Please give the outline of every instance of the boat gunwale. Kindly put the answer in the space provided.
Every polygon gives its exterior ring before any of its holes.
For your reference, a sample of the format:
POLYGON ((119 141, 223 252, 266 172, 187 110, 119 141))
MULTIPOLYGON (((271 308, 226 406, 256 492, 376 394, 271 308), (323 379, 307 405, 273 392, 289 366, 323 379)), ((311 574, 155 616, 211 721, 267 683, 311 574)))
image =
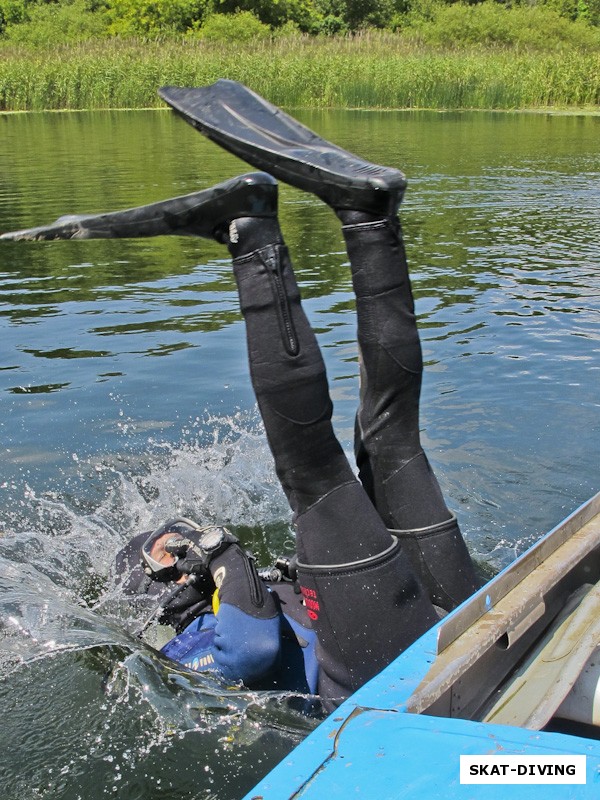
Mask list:
POLYGON ((445 650, 472 625, 495 606, 533 571, 582 528, 600 513, 600 491, 576 509, 507 567, 485 585, 454 612, 438 627, 437 654, 440 655, 445 650))

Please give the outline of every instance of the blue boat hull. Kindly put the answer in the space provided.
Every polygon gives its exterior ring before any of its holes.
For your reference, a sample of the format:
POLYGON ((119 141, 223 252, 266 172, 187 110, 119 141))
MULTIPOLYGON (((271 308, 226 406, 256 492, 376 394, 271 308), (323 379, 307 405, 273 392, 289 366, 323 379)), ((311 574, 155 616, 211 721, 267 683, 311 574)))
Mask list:
MULTIPOLYGON (((579 583, 600 582, 600 493, 582 506, 464 604, 411 645, 397 659, 338 708, 317 729, 252 790, 244 800, 364 798, 422 800, 505 799, 508 791, 517 798, 571 798, 597 800, 600 796, 600 741, 590 737, 532 729, 532 713, 510 682, 542 631, 550 630, 579 583), (504 783, 472 784, 460 783, 460 756, 585 756, 585 783, 521 783, 517 786, 504 783), (521 727, 482 720, 502 716, 496 696, 508 684, 507 696, 515 693, 525 721, 521 727)), ((577 635, 573 641, 559 637, 554 651, 565 660, 560 662, 561 679, 569 675, 578 654, 584 661, 590 649, 590 636, 577 635)), ((592 653, 598 642, 594 627, 597 617, 592 606, 592 618, 586 630, 592 633, 592 653)), ((556 680, 541 673, 540 680, 549 679, 548 698, 556 691, 556 680)))

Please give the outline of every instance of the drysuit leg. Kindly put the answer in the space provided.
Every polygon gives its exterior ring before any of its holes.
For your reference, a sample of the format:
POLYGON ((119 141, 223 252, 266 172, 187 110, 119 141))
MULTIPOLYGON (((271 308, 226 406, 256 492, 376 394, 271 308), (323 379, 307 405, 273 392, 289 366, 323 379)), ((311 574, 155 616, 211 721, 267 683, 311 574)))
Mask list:
POLYGON ((330 424, 332 409, 325 369, 317 341, 304 313, 288 254, 278 229, 254 219, 234 220, 229 239, 242 312, 245 317, 251 378, 279 478, 295 515, 299 564, 298 573, 307 609, 319 638, 320 694, 326 705, 333 706, 374 675, 436 621, 436 615, 395 538, 391 536, 351 468, 330 424), (383 614, 386 623, 384 636, 380 622, 383 614))
POLYGON ((358 535, 366 542, 380 541, 386 529, 359 483, 341 485, 297 518, 298 546, 298 578, 308 614, 318 635, 317 654, 320 666, 319 693, 326 708, 331 709, 380 671, 437 621, 437 616, 397 537, 388 535, 385 548, 371 548, 372 554, 359 559, 346 556, 344 548, 340 547, 336 557, 333 548, 326 548, 327 543, 339 541, 345 535, 354 538, 358 535), (326 553, 319 558, 319 543, 326 553))
POLYGON ((401 537, 420 551, 419 561, 427 560, 426 577, 434 577, 432 597, 445 597, 444 605, 449 608, 467 597, 477 585, 469 556, 456 525, 444 536, 436 525, 452 519, 419 441, 418 413, 422 363, 404 251, 396 214, 407 182, 399 171, 368 162, 325 140, 238 82, 220 80, 208 87, 196 89, 165 87, 160 93, 189 123, 230 152, 297 188, 316 194, 334 210, 343 223, 357 296, 363 387, 358 422, 357 453, 362 481, 389 527, 403 532, 401 537))
POLYGON ((419 404, 423 365, 412 292, 400 226, 397 218, 374 219, 367 214, 355 212, 337 212, 343 223, 343 231, 350 259, 354 291, 356 296, 360 361, 360 404, 356 420, 355 452, 361 480, 386 525, 403 543, 420 578, 427 588, 432 602, 448 611, 471 595, 478 585, 472 562, 454 516, 447 507, 436 478, 421 445, 419 430, 419 404))

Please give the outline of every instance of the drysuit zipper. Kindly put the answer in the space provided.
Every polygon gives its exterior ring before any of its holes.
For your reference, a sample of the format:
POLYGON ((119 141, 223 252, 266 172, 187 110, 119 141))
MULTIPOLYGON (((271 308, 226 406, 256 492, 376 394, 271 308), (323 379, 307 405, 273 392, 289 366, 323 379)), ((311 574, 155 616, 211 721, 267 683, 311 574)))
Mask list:
POLYGON ((251 601, 255 607, 260 608, 264 606, 263 584, 254 565, 254 557, 250 554, 246 554, 247 556, 243 562, 250 589, 251 601))
POLYGON ((274 285, 280 321, 284 332, 284 344, 289 355, 296 356, 299 351, 297 336, 292 321, 288 298, 285 290, 281 266, 281 246, 276 246, 274 255, 264 255, 263 262, 269 270, 274 285))

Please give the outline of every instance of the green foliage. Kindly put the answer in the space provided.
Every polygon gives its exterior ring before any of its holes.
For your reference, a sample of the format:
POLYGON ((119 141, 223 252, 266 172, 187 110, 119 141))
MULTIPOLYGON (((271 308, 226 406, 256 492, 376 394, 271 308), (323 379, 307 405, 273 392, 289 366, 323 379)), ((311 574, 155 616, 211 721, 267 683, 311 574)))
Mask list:
POLYGON ((315 6, 318 13, 318 18, 313 32, 330 36, 350 32, 345 17, 345 0, 315 0, 315 6))
POLYGON ((573 21, 579 20, 588 22, 594 25, 600 25, 600 0, 543 0, 542 6, 556 11, 560 16, 573 21))
POLYGON ((3 32, 7 25, 11 25, 23 23, 27 20, 26 0, 0 0, 0 33, 3 32))
POLYGON ((421 0, 404 19, 399 26, 404 33, 416 36, 419 41, 432 45, 444 47, 487 46, 523 47, 539 50, 554 50, 563 47, 573 47, 591 49, 600 48, 600 31, 582 22, 572 23, 553 9, 542 6, 523 6, 507 7, 489 0, 478 5, 459 3, 445 5, 427 0, 421 0))
POLYGON ((574 21, 579 15, 579 7, 580 3, 579 0, 544 0, 543 6, 557 12, 561 16, 574 21))
POLYGON ((596 26, 600 26, 600 0, 578 0, 577 5, 577 18, 580 19, 585 20, 596 26))
MULTIPOLYGON (((59 43, 84 41, 102 36, 106 31, 106 22, 102 15, 90 12, 86 5, 86 0, 73 0, 61 4, 57 3, 29 4, 22 3, 23 17, 19 9, 16 18, 6 24, 4 35, 10 41, 39 47, 59 43)), ((13 3, 13 9, 18 4, 13 3)))
POLYGON ((211 14, 197 31, 196 36, 201 39, 210 42, 248 42, 259 41, 271 38, 271 30, 269 26, 259 20, 255 15, 248 11, 239 11, 233 14, 211 14))
POLYGON ((109 33, 123 36, 142 36, 152 38, 165 34, 180 33, 184 32, 203 20, 207 12, 210 0, 107 0, 107 14, 109 22, 109 33))
POLYGON ((349 29, 342 16, 332 15, 334 14, 329 14, 321 19, 316 27, 316 32, 329 36, 348 33, 349 29))
POLYGON ((313 27, 317 18, 313 0, 211 0, 211 9, 213 13, 226 14, 234 14, 240 11, 244 11, 252 13, 262 22, 274 28, 279 27, 290 21, 296 24, 301 30, 308 31, 313 27))
POLYGON ((272 31, 274 38, 285 39, 297 38, 302 36, 303 32, 297 23, 290 20, 272 31))
POLYGON ((347 30, 353 32, 365 27, 377 27, 382 28, 388 26, 398 8, 397 0, 314 0, 315 7, 322 16, 320 31, 328 34, 342 32, 347 30))
POLYGON ((564 21, 600 26, 600 0, 485 0, 384 0, 0 0, 0 36, 35 46, 51 40, 66 42, 87 39, 105 34, 121 36, 141 36, 147 39, 198 31, 211 17, 217 19, 208 26, 207 38, 242 41, 248 38, 243 30, 246 23, 261 39, 266 31, 256 28, 255 19, 273 31, 285 30, 287 35, 294 31, 331 36, 341 36, 375 28, 405 32, 438 46, 470 46, 475 45, 548 47, 548 42, 577 46, 589 46, 590 37, 581 26, 571 30, 564 21), (232 35, 224 36, 225 16, 230 20, 232 35))

